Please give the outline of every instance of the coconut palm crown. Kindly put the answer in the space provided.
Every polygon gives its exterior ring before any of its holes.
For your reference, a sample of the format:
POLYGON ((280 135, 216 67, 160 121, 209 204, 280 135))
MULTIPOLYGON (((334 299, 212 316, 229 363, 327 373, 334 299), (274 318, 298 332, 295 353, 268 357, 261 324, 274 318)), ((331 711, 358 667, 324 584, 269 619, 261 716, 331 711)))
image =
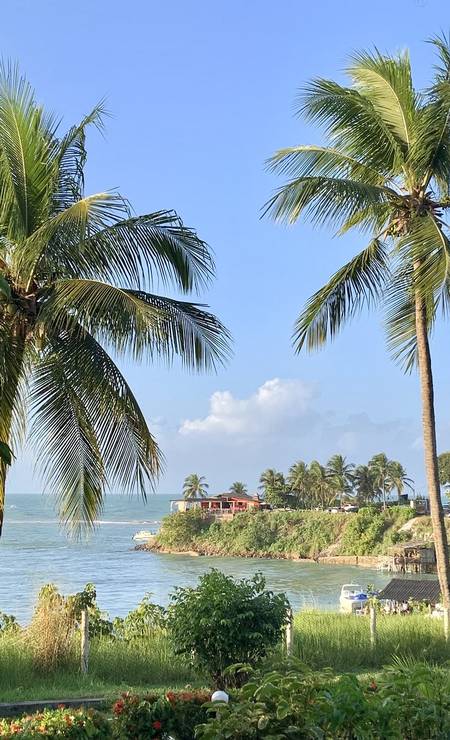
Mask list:
MULTIPOLYGON (((116 192, 84 193, 85 136, 88 126, 101 128, 104 112, 102 104, 66 133, 60 135, 58 122, 37 104, 32 88, 12 66, 0 69, 0 439, 16 453, 30 417, 30 439, 34 441, 46 486, 56 494, 61 519, 76 530, 92 524, 101 508, 105 491, 110 487, 147 494, 161 469, 161 455, 132 391, 111 356, 131 355, 134 360, 162 358, 169 362, 177 354, 190 369, 206 369, 223 360, 227 351, 227 334, 220 322, 200 305, 155 294, 156 284, 169 284, 184 294, 206 285, 215 270, 207 245, 170 210, 135 216, 126 200, 116 192)), ((7 459, 0 464, 0 527, 3 519, 7 459)))
POLYGON ((429 336, 439 314, 447 315, 450 307, 450 245, 446 214, 450 206, 450 45, 443 36, 431 40, 438 57, 431 86, 424 90, 415 90, 408 53, 386 56, 376 51, 359 53, 352 58, 347 70, 350 83, 348 87, 326 79, 314 79, 302 94, 298 112, 311 121, 324 127, 325 145, 296 146, 280 150, 270 161, 271 168, 289 178, 268 203, 266 208, 276 219, 292 223, 304 216, 319 225, 331 225, 341 235, 352 229, 358 230, 364 245, 358 254, 332 276, 328 283, 314 294, 298 318, 294 339, 296 349, 316 349, 335 336, 346 322, 365 308, 376 307, 384 310, 389 349, 408 371, 418 365, 421 385, 425 460, 440 583, 448 618, 450 602, 448 548, 439 489, 433 392, 429 336))
POLYGON ((207 496, 207 492, 209 488, 209 484, 206 482, 206 478, 193 473, 187 476, 184 481, 183 488, 183 497, 186 499, 203 498, 207 496))

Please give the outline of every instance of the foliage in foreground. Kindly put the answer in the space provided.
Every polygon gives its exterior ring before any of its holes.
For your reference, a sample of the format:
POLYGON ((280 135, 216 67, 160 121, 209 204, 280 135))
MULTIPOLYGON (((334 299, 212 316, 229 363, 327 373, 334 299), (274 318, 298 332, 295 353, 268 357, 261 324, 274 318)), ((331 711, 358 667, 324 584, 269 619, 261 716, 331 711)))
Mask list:
POLYGON ((99 712, 67 709, 62 706, 56 710, 47 710, 10 721, 6 720, 0 720, 0 736, 6 739, 15 738, 52 737, 62 737, 71 740, 108 740, 111 736, 111 727, 107 717, 99 712))
POLYGON ((245 740, 264 738, 291 738, 354 739, 377 740, 384 737, 393 740, 422 740, 426 738, 448 738, 450 731, 450 677, 448 671, 425 664, 398 661, 390 668, 385 670, 376 680, 360 680, 354 675, 334 676, 331 672, 317 673, 296 662, 257 677, 242 688, 230 704, 215 705, 211 719, 198 729, 198 737, 204 740, 224 740, 230 738, 245 740))
POLYGON ((273 648, 280 642, 281 630, 287 619, 289 604, 284 594, 275 594, 265 589, 265 580, 259 572, 251 579, 236 580, 214 569, 200 577, 197 588, 177 588, 171 599, 167 624, 176 653, 191 658, 194 665, 208 672, 216 686, 223 687, 230 679, 225 677, 226 668, 237 663, 255 665, 273 648))

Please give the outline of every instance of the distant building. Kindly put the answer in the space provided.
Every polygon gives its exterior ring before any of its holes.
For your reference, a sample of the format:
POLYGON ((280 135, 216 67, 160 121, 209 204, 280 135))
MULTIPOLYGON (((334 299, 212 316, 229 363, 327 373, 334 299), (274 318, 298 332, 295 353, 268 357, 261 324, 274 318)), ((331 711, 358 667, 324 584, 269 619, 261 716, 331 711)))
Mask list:
POLYGON ((270 509, 269 505, 264 503, 256 496, 252 496, 245 494, 240 495, 226 494, 220 494, 220 495, 202 498, 182 499, 170 500, 170 512, 185 512, 194 509, 198 509, 205 513, 206 516, 212 516, 218 519, 227 519, 232 518, 235 514, 251 510, 270 509))
POLYGON ((434 607, 440 600, 440 586, 437 579, 418 580, 414 579, 399 579, 395 578, 379 593, 378 597, 381 601, 388 602, 395 607, 411 601, 421 602, 434 607))

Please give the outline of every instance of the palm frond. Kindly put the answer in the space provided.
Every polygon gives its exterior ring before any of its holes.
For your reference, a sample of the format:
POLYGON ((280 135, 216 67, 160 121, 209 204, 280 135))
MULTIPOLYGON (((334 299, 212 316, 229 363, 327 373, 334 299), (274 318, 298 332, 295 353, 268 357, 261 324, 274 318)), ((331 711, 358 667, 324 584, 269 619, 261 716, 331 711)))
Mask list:
POLYGON ((31 436, 35 441, 37 456, 46 486, 54 493, 58 504, 60 518, 74 535, 78 536, 87 528, 92 527, 102 508, 106 481, 103 461, 95 428, 88 409, 68 376, 57 352, 48 353, 35 369, 30 398, 32 410, 31 436))
POLYGON ((264 207, 264 214, 270 213, 275 220, 282 221, 292 224, 303 214, 315 224, 328 224, 338 227, 362 211, 386 202, 390 198, 397 197, 395 193, 385 188, 349 179, 318 176, 304 176, 292 180, 280 188, 264 207))
POLYGON ((223 363, 228 355, 228 332, 218 320, 199 305, 127 289, 122 289, 93 280, 68 280, 57 282, 46 300, 41 319, 58 330, 69 329, 74 320, 81 325, 101 342, 113 348, 118 353, 131 352, 136 360, 160 357, 169 361, 177 354, 184 364, 196 370, 213 368, 219 363, 223 363))
POLYGON ((353 157, 334 148, 312 145, 287 147, 278 151, 268 161, 268 166, 270 170, 289 177, 298 178, 306 176, 314 176, 333 177, 361 181, 369 184, 383 186, 387 183, 384 175, 353 157))
POLYGON ((417 97, 413 87, 409 54, 405 52, 395 57, 385 57, 376 50, 372 53, 362 52, 354 56, 350 65, 347 70, 354 82, 359 93, 369 99, 374 108, 401 146, 407 150, 413 141, 414 127, 414 121, 417 105, 417 97))
POLYGON ((309 350, 320 348, 329 338, 333 339, 345 322, 356 314, 363 308, 379 301, 389 275, 388 255, 385 245, 378 239, 374 239, 365 249, 336 273, 327 284, 312 296, 296 323, 294 337, 294 345, 298 353, 306 343, 309 350))
POLYGON ((130 388, 114 362, 90 334, 78 326, 73 329, 48 338, 47 352, 56 356, 67 383, 76 390, 94 430, 104 467, 105 479, 110 487, 114 486, 129 493, 136 491, 145 499, 147 491, 153 487, 161 469, 162 456, 154 439, 149 430, 143 414, 130 388))
POLYGON ((0 222, 6 226, 6 235, 15 237, 19 235, 26 237, 31 234, 50 208, 49 191, 50 172, 49 159, 52 138, 55 126, 53 118, 45 115, 35 102, 32 88, 19 73, 17 67, 10 65, 0 65, 0 222))
POLYGON ((300 94, 298 113, 304 115, 310 120, 324 126, 326 135, 334 147, 372 168, 392 177, 401 172, 404 162, 404 147, 370 100, 356 89, 346 88, 330 80, 315 79, 300 94))
POLYGON ((52 210, 58 212, 67 208, 77 200, 83 198, 84 182, 84 168, 87 157, 85 145, 86 129, 92 125, 103 133, 103 121, 107 113, 104 105, 104 101, 100 101, 77 125, 71 127, 67 133, 59 140, 55 140, 54 150, 52 154, 51 160, 54 171, 54 181, 52 197, 53 203, 52 210))

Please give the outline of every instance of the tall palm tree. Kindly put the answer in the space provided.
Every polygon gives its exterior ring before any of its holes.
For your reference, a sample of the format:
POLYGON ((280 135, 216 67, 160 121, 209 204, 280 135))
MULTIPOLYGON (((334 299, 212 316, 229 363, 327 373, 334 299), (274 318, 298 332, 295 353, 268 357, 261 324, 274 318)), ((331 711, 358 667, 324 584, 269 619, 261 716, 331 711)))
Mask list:
POLYGON ((326 471, 329 478, 330 482, 335 489, 340 499, 345 495, 352 493, 353 481, 353 472, 355 467, 353 463, 348 463, 345 457, 340 454, 336 454, 331 457, 326 466, 326 471))
POLYGON ((260 475, 260 484, 259 489, 264 492, 264 497, 267 502, 277 506, 283 506, 286 502, 285 493, 286 495, 286 483, 283 474, 273 469, 267 469, 260 475))
POLYGON ((376 496, 377 492, 375 485, 373 472, 368 465, 357 465, 352 476, 358 504, 370 504, 376 496))
POLYGON ((407 472, 401 463, 397 461, 391 461, 390 474, 392 485, 393 488, 397 490, 397 494, 400 496, 404 491, 405 487, 413 490, 414 480, 407 476, 407 472))
POLYGON ((306 508, 311 506, 311 482, 307 464, 303 461, 299 460, 290 467, 287 479, 287 483, 291 493, 296 497, 298 505, 306 508))
POLYGON ((183 497, 186 499, 203 498, 207 496, 207 492, 209 488, 209 484, 206 481, 205 477, 194 473, 186 476, 183 486, 183 497))
MULTIPOLYGON (((28 409, 31 417, 31 433, 47 486, 56 494, 61 519, 76 530, 92 524, 101 508, 107 487, 138 491, 144 496, 161 469, 161 455, 133 393, 109 353, 119 356, 129 354, 136 360, 160 357, 169 361, 177 354, 186 366, 199 369, 211 367, 226 354, 226 333, 218 320, 198 305, 152 293, 158 280, 187 293, 200 287, 213 276, 213 264, 206 244, 170 210, 135 217, 127 201, 116 192, 84 193, 85 136, 88 126, 102 127, 103 109, 100 104, 77 125, 60 135, 58 124, 36 101, 32 89, 13 67, 0 68, 0 439, 16 451, 22 440, 28 409)), ((5 460, 0 463, 0 529, 3 522, 6 470, 5 460)))
POLYGON ((431 39, 438 56, 432 84, 422 92, 414 89, 408 52, 391 57, 364 52, 352 57, 347 71, 352 84, 343 86, 331 80, 315 79, 305 89, 299 111, 312 121, 324 125, 327 146, 296 146, 281 150, 271 159, 272 168, 290 177, 266 206, 276 219, 294 222, 301 216, 309 216, 316 224, 329 224, 343 234, 353 228, 364 234, 370 233, 368 245, 334 275, 326 285, 313 295, 298 319, 295 332, 295 345, 298 351, 305 345, 310 349, 318 348, 336 335, 346 321, 364 308, 383 305, 386 311, 388 343, 394 355, 409 370, 418 365, 421 390, 425 462, 440 585, 446 612, 446 634, 448 630, 450 601, 448 545, 439 486, 432 369, 429 342, 429 334, 441 309, 448 310, 450 303, 450 241, 444 215, 450 204, 450 44, 444 37, 431 39))
POLYGON ((245 483, 237 481, 230 486, 229 492, 234 495, 238 496, 245 495, 248 493, 248 489, 245 483))
POLYGON ((374 484, 377 491, 382 500, 384 510, 386 507, 386 501, 387 497, 394 487, 392 481, 391 472, 393 461, 389 460, 385 453, 379 453, 372 457, 368 464, 369 469, 371 472, 374 484))
POLYGON ((314 460, 310 464, 308 469, 313 499, 318 506, 323 509, 333 504, 336 498, 338 492, 334 483, 328 474, 326 467, 320 464, 318 461, 314 460))

